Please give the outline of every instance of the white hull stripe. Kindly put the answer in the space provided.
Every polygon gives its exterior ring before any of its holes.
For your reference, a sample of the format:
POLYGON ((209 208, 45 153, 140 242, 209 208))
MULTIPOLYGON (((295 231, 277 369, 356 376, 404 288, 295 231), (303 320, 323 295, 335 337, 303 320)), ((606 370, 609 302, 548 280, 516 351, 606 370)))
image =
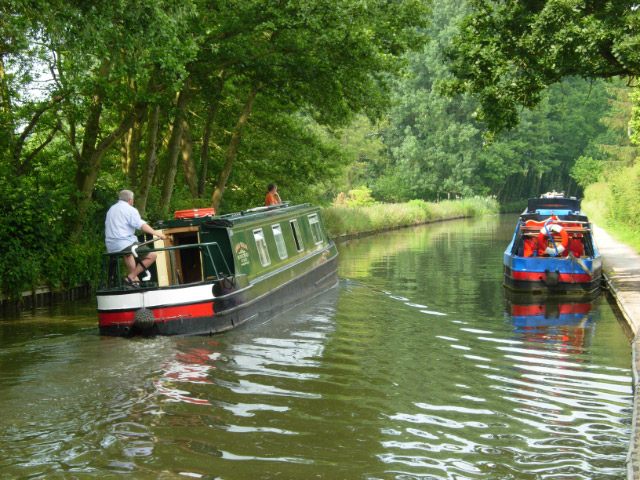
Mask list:
POLYGON ((131 293, 114 295, 97 295, 98 311, 112 311, 137 309, 145 307, 148 308, 205 302, 213 300, 212 284, 206 284, 181 288, 159 289, 144 291, 138 291, 132 290, 131 293))

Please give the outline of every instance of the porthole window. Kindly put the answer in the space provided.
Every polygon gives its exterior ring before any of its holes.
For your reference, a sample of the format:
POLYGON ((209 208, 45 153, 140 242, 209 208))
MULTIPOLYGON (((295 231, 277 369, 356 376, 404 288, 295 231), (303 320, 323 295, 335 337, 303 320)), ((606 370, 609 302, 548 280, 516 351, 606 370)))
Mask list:
POLYGON ((263 230, 261 228, 259 229, 253 230, 254 237, 260 261, 263 266, 267 266, 270 265, 270 259, 267 246, 265 239, 263 230))
POLYGON ((277 249, 280 259, 286 259, 288 256, 286 247, 280 224, 275 224, 277 225, 272 225, 272 229, 277 249))
POLYGON ((315 244, 322 243, 323 239, 321 228, 319 223, 318 214, 313 214, 308 216, 310 226, 313 239, 315 244))

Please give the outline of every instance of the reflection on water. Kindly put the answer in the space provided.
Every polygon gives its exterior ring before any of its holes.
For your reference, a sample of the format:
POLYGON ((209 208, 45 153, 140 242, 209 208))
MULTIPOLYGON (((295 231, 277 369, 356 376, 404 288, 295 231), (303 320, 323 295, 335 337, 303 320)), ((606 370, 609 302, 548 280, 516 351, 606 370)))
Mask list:
POLYGON ((220 336, 123 340, 98 337, 93 301, 50 311, 38 311, 0 322, 0 478, 298 478, 536 479, 541 478, 622 479, 631 418, 630 348, 609 306, 600 299, 560 303, 504 298, 501 283, 501 254, 511 235, 514 218, 451 222, 388 233, 341 245, 339 286, 305 305, 262 324, 250 325, 220 336))

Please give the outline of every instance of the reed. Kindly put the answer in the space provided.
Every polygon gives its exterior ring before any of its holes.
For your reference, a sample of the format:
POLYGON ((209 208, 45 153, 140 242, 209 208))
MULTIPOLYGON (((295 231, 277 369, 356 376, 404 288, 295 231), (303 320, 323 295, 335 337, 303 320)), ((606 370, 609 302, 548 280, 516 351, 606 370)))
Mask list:
POLYGON ((322 213, 325 226, 330 236, 335 238, 346 235, 353 235, 421 224, 450 219, 481 216, 499 213, 499 206, 493 198, 466 198, 463 199, 433 203, 420 200, 413 200, 407 203, 391 204, 378 204, 363 206, 334 205, 324 208, 322 213))

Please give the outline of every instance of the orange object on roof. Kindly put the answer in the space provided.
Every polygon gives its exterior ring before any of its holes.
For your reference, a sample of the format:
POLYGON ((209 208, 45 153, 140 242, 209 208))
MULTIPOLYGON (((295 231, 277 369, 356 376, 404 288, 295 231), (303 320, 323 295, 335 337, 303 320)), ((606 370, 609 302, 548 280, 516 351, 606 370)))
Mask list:
POLYGON ((183 210, 175 211, 174 218, 179 219, 193 218, 197 218, 209 216, 214 216, 215 212, 214 208, 200 208, 202 209, 197 209, 183 210))

